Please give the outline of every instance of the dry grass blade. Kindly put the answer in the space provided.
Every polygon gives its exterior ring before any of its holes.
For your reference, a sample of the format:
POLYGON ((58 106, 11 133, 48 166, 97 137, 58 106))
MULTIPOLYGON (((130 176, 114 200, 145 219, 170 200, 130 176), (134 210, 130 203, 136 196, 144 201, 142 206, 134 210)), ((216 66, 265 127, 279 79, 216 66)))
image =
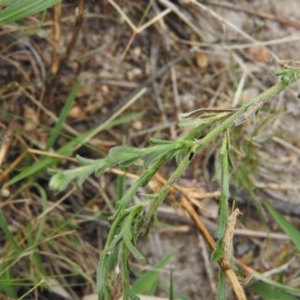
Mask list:
POLYGON ((7 129, 4 129, 0 130, 0 166, 1 166, 9 149, 11 143, 13 138, 13 132, 14 128, 15 120, 14 120, 10 122, 10 124, 7 129))
POLYGON ((74 30, 73 30, 71 38, 63 58, 65 59, 63 60, 68 60, 72 50, 73 49, 79 33, 82 25, 83 20, 84 6, 84 0, 78 0, 78 7, 76 10, 76 16, 74 30))
POLYGON ((237 216, 242 214, 238 208, 236 208, 230 216, 229 215, 226 231, 223 239, 224 247, 223 266, 223 268, 231 268, 233 261, 233 245, 234 229, 236 221, 237 216))
POLYGON ((53 48, 52 57, 51 69, 51 73, 56 76, 57 75, 59 71, 60 61, 60 52, 57 50, 60 49, 61 33, 61 27, 60 23, 61 15, 61 10, 62 4, 60 3, 62 2, 58 3, 54 6, 53 26, 53 41, 56 45, 57 46, 53 48))

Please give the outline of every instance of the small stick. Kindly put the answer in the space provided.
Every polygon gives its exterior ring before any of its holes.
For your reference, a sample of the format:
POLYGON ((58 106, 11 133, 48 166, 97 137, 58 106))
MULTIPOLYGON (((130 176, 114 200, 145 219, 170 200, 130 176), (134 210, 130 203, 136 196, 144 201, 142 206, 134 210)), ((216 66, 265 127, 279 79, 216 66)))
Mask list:
MULTIPOLYGON (((215 248, 215 242, 213 238, 207 229, 203 222, 199 217, 199 216, 193 207, 189 202, 183 195, 181 198, 181 203, 184 208, 187 212, 191 218, 211 250, 212 252, 215 248)), ((247 300, 243 289, 233 269, 229 266, 229 268, 223 268, 224 264, 223 259, 222 259, 218 261, 218 263, 222 269, 222 270, 226 275, 238 300, 247 300)))
POLYGON ((72 35, 71 39, 68 45, 64 56, 64 60, 68 60, 69 57, 73 47, 77 39, 77 37, 81 28, 81 27, 83 20, 84 5, 84 1, 82 0, 78 0, 78 10, 76 10, 76 14, 75 25, 72 35))

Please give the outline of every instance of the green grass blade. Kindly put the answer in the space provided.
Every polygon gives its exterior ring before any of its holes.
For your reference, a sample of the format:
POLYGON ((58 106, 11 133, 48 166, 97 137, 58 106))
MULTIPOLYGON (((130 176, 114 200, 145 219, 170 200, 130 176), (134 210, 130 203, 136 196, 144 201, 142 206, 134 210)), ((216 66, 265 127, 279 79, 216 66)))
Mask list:
POLYGON ((20 297, 19 296, 18 300, 22 300, 28 295, 31 293, 39 286, 45 281, 42 280, 40 281, 36 284, 24 294, 20 297))
POLYGON ((125 182, 124 175, 118 175, 117 178, 117 192, 116 199, 117 201, 121 199, 125 191, 125 182))
POLYGON ((300 234, 299 230, 290 223, 279 213, 268 203, 266 202, 264 203, 270 213, 284 232, 288 235, 299 251, 300 251, 300 234))
MULTIPOLYGON (((46 192, 43 188, 43 187, 36 183, 32 185, 37 188, 37 189, 40 194, 41 201, 42 207, 42 213, 44 213, 46 211, 47 207, 47 203, 48 201, 46 192)), ((46 215, 45 213, 41 219, 40 217, 39 226, 37 230, 35 239, 36 239, 37 242, 40 238, 43 232, 46 221, 46 215)))
POLYGON ((55 126, 49 138, 45 149, 46 151, 52 148, 58 136, 67 117, 70 109, 74 101, 80 87, 82 80, 80 80, 82 79, 78 80, 74 87, 65 104, 60 114, 58 121, 55 126))
POLYGON ((226 276, 224 272, 220 269, 219 272, 218 288, 217 291, 216 300, 226 300, 226 276))
POLYGON ((262 281, 268 285, 278 289, 291 295, 297 296, 298 298, 296 299, 299 299, 300 297, 300 289, 294 288, 281 283, 279 283, 259 273, 255 272, 253 274, 256 279, 262 281))
POLYGON ((22 252, 22 247, 20 247, 14 236, 10 231, 8 226, 4 215, 1 209, 0 212, 0 229, 1 227, 7 237, 9 241, 13 247, 17 252, 19 254, 23 253, 22 252))
POLYGON ((192 299, 179 292, 175 290, 174 294, 175 292, 175 295, 176 298, 174 299, 183 300, 190 300, 192 299))
MULTIPOLYGON (((84 140, 88 137, 92 136, 98 133, 102 130, 118 125, 125 123, 129 120, 134 120, 140 117, 144 112, 136 114, 131 114, 128 116, 120 118, 115 120, 103 127, 101 123, 98 127, 92 128, 76 137, 71 140, 58 150, 56 153, 61 155, 70 156, 73 154, 74 149, 77 149, 82 142, 84 140), (99 127, 102 127, 100 131, 99 127)), ((56 164, 60 159, 49 157, 43 157, 36 163, 20 172, 20 173, 7 182, 5 183, 4 187, 9 186, 21 180, 30 176, 35 175, 35 176, 56 164)))
POLYGON ((0 227, 4 232, 9 242, 12 247, 8 248, 13 248, 13 252, 8 255, 9 251, 2 253, 2 257, 3 259, 0 264, 0 292, 3 291, 10 297, 11 297, 15 299, 16 295, 16 289, 12 286, 13 278, 11 275, 11 272, 8 266, 15 257, 21 255, 22 251, 22 247, 20 247, 17 241, 14 236, 10 231, 4 215, 1 209, 0 211, 0 227), (6 284, 3 283, 6 282, 6 284))
POLYGON ((250 288, 258 295, 264 299, 270 299, 275 300, 273 299, 280 300, 296 300, 299 298, 296 298, 285 293, 281 291, 273 289, 270 285, 262 282, 257 282, 253 284, 252 284, 250 288))
POLYGON ((27 242, 28 246, 32 249, 32 254, 30 255, 31 265, 32 271, 31 272, 35 274, 35 280, 39 279, 40 281, 42 278, 42 276, 46 276, 46 269, 45 269, 43 260, 39 252, 38 246, 36 245, 34 237, 32 233, 33 233, 33 229, 31 224, 29 224, 26 229, 26 232, 30 233, 27 238, 27 242))
POLYGON ((9 6, 15 4, 15 3, 21 1, 19 0, 0 0, 0 5, 7 6, 9 6))
MULTIPOLYGON (((157 271, 149 271, 144 274, 134 283, 132 287, 132 291, 137 294, 143 294, 147 293, 149 295, 154 292, 152 287, 156 288, 160 274, 159 270, 157 271), (152 292, 150 293, 147 292, 152 292)), ((162 269, 163 268, 167 265, 177 252, 178 251, 180 247, 176 247, 174 250, 167 255, 157 264, 156 264, 154 268, 158 269, 162 269)))
MULTIPOLYGON (((2 291, 6 293, 6 295, 14 299, 16 298, 16 290, 12 283, 13 281, 13 279, 10 273, 10 270, 6 270, 5 272, 1 274, 0 279, 0 292, 2 292, 2 291)), ((2 263, 1 266, 2 268, 2 263)))
MULTIPOLYGON (((175 299, 178 300, 191 300, 190 298, 181 293, 176 290, 174 290, 175 299)), ((167 285, 161 282, 159 282, 158 285, 158 287, 162 289, 167 293, 169 293, 170 289, 171 288, 167 285)))
POLYGON ((132 113, 127 115, 119 118, 112 121, 103 128, 103 129, 107 129, 115 126, 123 124, 127 124, 127 123, 138 119, 142 117, 145 113, 145 111, 140 111, 142 112, 132 113))
MULTIPOLYGON (((44 10, 50 7, 59 2, 61 2, 61 0, 24 0, 20 1, 14 1, 14 3, 6 8, 4 10, 0 11, 0 26, 3 26, 5 24, 14 22, 27 17, 44 10)), ((2 1, 4 5, 5 2, 2 1)))
MULTIPOLYGON (((54 165, 58 162, 59 162, 59 159, 50 157, 43 157, 35 164, 23 170, 21 173, 14 177, 10 180, 4 185, 6 187, 15 183, 23 179, 33 175, 37 175, 41 172, 44 171, 54 165)), ((56 153, 59 154, 63 155, 68 156, 72 155, 73 150, 72 149, 76 146, 87 136, 94 130, 94 128, 77 137, 72 140, 59 149, 56 153)))

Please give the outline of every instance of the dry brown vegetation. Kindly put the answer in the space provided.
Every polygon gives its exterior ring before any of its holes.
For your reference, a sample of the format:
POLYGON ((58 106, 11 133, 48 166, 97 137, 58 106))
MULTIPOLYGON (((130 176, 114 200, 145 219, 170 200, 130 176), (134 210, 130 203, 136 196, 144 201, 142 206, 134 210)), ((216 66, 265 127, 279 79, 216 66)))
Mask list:
MULTIPOLYGON (((140 148, 147 146, 150 137, 175 140, 185 132, 176 125, 182 119, 181 114, 203 107, 228 109, 236 108, 275 83, 274 71, 288 65, 297 68, 297 57, 300 44, 298 1, 227 1, 157 0, 152 1, 80 0, 63 2, 48 10, 43 21, 40 13, 15 24, 3 26, 0 30, 0 185, 9 184, 0 190, 1 206, 0 253, 14 253, 6 266, 17 297, 34 288, 25 299, 92 299, 95 286, 96 268, 110 225, 108 218, 115 210, 114 204, 118 196, 117 184, 121 170, 112 168, 99 178, 89 178, 80 191, 73 185, 67 192, 55 195, 48 188, 49 174, 45 171, 48 167, 65 169, 77 166, 75 154, 91 158, 103 157, 114 146, 124 144, 140 148), (62 109, 80 77, 81 83, 75 99, 55 143, 47 150, 49 138, 62 115, 62 109), (3 227, 4 217, 10 233, 16 238, 10 239, 3 227), (91 135, 75 139, 94 127, 91 135), (64 148, 72 140, 72 145, 64 148)), ((244 216, 237 221, 234 239, 235 254, 240 265, 249 271, 267 272, 276 281, 284 273, 284 284, 299 288, 299 257, 289 239, 270 218, 262 204, 265 199, 299 228, 299 157, 300 134, 298 88, 296 83, 265 107, 262 113, 235 129, 231 143, 232 154, 235 165, 232 171, 231 199, 237 202, 244 216)), ((178 194, 182 194, 187 202, 201 217, 207 230, 213 234, 215 229, 220 184, 211 180, 218 164, 219 139, 194 159, 184 178, 180 179, 159 211, 159 219, 165 226, 151 231, 148 237, 140 240, 138 247, 148 259, 142 264, 132 259, 133 267, 140 272, 148 270, 179 244, 181 248, 172 262, 175 289, 191 299, 214 299, 217 285, 217 266, 209 262, 210 251, 197 229, 197 225, 178 206, 178 194)), ((155 192, 175 168, 171 163, 163 168, 148 188, 155 192)), ((139 175, 136 169, 129 169, 125 177, 125 188, 139 175)), ((162 273, 162 281, 168 284, 170 274, 170 265, 162 273)), ((247 285, 245 289, 249 299, 259 299, 247 285)), ((160 285, 155 295, 166 298, 167 292, 160 285)), ((235 298, 229 289, 228 299, 235 298)), ((116 279, 115 296, 119 293, 116 279)), ((2 264, 6 258, 0 257, 2 264)))

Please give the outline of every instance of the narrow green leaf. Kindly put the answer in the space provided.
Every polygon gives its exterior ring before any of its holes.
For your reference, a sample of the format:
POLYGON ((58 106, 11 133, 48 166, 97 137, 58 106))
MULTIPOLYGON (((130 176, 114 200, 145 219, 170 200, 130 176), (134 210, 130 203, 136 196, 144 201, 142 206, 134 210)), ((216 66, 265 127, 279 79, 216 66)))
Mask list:
MULTIPOLYGON (((105 286, 106 272, 106 268, 102 267, 98 267, 97 269, 97 273, 96 277, 97 279, 97 283, 96 292, 100 293, 99 294, 100 297, 104 291, 106 284, 105 286)), ((100 257, 100 263, 102 259, 103 261, 104 259, 103 257, 100 257)), ((103 253, 100 255, 103 256, 103 253)))
POLYGON ((258 295, 264 299, 267 300, 275 300, 273 299, 280 300, 296 300, 299 298, 296 298, 284 292, 277 289, 272 288, 272 286, 268 284, 261 282, 256 282, 250 286, 251 290, 252 290, 258 295))
POLYGON ((197 128, 192 129, 189 133, 179 140, 183 140, 185 141, 187 140, 194 141, 194 140, 199 138, 200 134, 202 131, 206 126, 206 124, 201 124, 196 127, 197 128))
POLYGON ((224 251, 224 247, 222 239, 221 239, 217 241, 215 248, 211 255, 211 261, 214 262, 218 261, 219 260, 223 257, 224 251))
POLYGON ((44 10, 52 6, 57 3, 61 2, 61 0, 37 0, 33 1, 31 0, 23 0, 21 1, 16 1, 9 6, 0 12, 0 26, 3 26, 5 24, 14 22, 27 17, 44 10))
POLYGON ((226 135, 223 139, 223 140, 220 153, 221 157, 221 169, 220 167, 221 173, 221 194, 218 212, 218 219, 217 228, 215 234, 215 238, 219 239, 223 238, 225 233, 228 219, 229 215, 228 199, 229 197, 229 170, 228 151, 227 153, 228 147, 228 141, 226 135))
MULTIPOLYGON (((46 211, 48 202, 47 195, 47 194, 44 188, 38 184, 34 182, 33 187, 35 187, 37 189, 40 195, 41 200, 42 210, 43 213, 46 211)), ((38 242, 42 235, 46 221, 46 214, 43 214, 43 217, 39 220, 39 225, 36 233, 35 240, 37 242, 38 242)))
POLYGON ((124 193, 125 189, 125 180, 124 175, 118 175, 117 180, 117 192, 116 199, 117 201, 121 199, 124 193))
POLYGON ((269 203, 265 202, 264 203, 270 213, 282 229, 290 238, 293 242, 299 251, 300 251, 300 234, 299 230, 295 227, 289 222, 279 213, 269 204, 269 203))
POLYGON ((144 161, 144 168, 147 169, 158 159, 162 156, 170 152, 170 149, 161 149, 163 150, 153 152, 148 155, 147 156, 144 161))
POLYGON ((0 226, 4 232, 7 237, 9 241, 17 252, 19 254, 23 253, 22 252, 22 248, 17 241, 14 236, 9 229, 8 225, 6 221, 6 219, 1 209, 0 211, 0 226))
POLYGON ((85 158, 77 154, 76 157, 76 159, 80 164, 85 165, 93 165, 97 163, 100 159, 91 159, 85 158))
MULTIPOLYGON (((175 298, 175 299, 180 300, 192 300, 183 294, 175 290, 174 292, 175 298)), ((158 287, 162 289, 167 292, 169 292, 169 286, 160 281, 158 283, 158 287)))
POLYGON ((280 283, 269 278, 257 272, 253 272, 254 277, 258 280, 260 280, 272 287, 277 288, 282 291, 287 293, 291 295, 298 296, 296 297, 300 298, 300 289, 294 288, 289 286, 285 284, 280 283))
MULTIPOLYGON (((3 284, 0 284, 0 292, 5 292, 7 296, 12 298, 14 299, 18 298, 17 297, 16 289, 13 283, 14 277, 11 273, 11 270, 9 269, 1 273, 0 278, 0 282, 3 284)), ((5 267, 4 263, 1 263, 0 265, 2 269, 3 268, 5 267)))
POLYGON ((68 115, 69 111, 72 106, 77 94, 81 84, 82 80, 80 78, 75 85, 71 93, 67 99, 65 104, 60 114, 58 121, 53 129, 46 146, 45 151, 47 151, 52 148, 56 140, 62 129, 62 127, 68 115))
POLYGON ((180 247, 181 246, 177 247, 171 252, 162 259, 159 263, 154 266, 154 270, 157 269, 157 271, 149 271, 144 274, 137 280, 135 282, 132 286, 132 291, 138 294, 148 294, 149 289, 153 284, 157 284, 158 279, 160 275, 160 270, 164 268, 171 260, 178 251, 180 247))
POLYGON ((184 128, 194 126, 201 126, 206 125, 207 121, 203 120, 191 120, 193 121, 182 122, 178 124, 179 129, 180 128, 184 128))
POLYGON ((115 235, 113 240, 110 245, 109 252, 110 253, 116 252, 115 251, 116 249, 118 245, 119 245, 123 238, 123 231, 119 231, 121 232, 119 233, 116 235, 115 235))
MULTIPOLYGON (((32 176, 36 176, 47 169, 59 162, 59 159, 50 157, 42 157, 39 161, 31 166, 26 168, 17 175, 7 182, 5 183, 4 187, 9 186, 25 178, 32 176)), ((84 141, 87 137, 91 137, 95 134, 100 132, 100 131, 113 126, 114 125, 118 125, 122 118, 120 118, 110 123, 105 126, 100 125, 89 130, 85 132, 74 138, 67 143, 62 146, 56 153, 62 155, 67 156, 71 156, 75 148, 78 148, 78 145, 82 145, 82 141, 84 141)), ((100 174, 97 171, 96 176, 100 174)))
POLYGON ((135 163, 139 157, 136 157, 134 156, 128 159, 123 160, 118 163, 121 168, 124 168, 129 166, 135 163))
POLYGON ((179 162, 180 163, 182 156, 186 154, 185 152, 184 154, 184 150, 180 150, 182 151, 177 151, 175 156, 175 160, 178 166, 179 162))
POLYGON ((123 124, 127 124, 132 121, 136 120, 142 117, 145 113, 145 111, 139 111, 141 112, 133 113, 129 114, 119 118, 112 121, 108 124, 105 126, 105 130, 106 129, 123 124))
POLYGON ((4 186, 6 187, 15 183, 25 178, 27 178, 34 174, 38 174, 42 171, 53 165, 59 161, 59 159, 49 158, 50 157, 46 157, 42 158, 35 164, 29 167, 27 167, 17 175, 7 182, 4 186))
POLYGON ((220 164, 217 168, 217 170, 216 170, 214 175, 212 179, 213 182, 218 181, 221 177, 221 166, 220 164))
POLYGON ((222 239, 223 238, 226 231, 226 227, 227 225, 229 212, 228 203, 228 198, 225 194, 221 194, 219 206, 218 211, 218 219, 217 228, 215 233, 215 237, 218 239, 222 239))
POLYGON ((66 189, 69 183, 77 178, 76 183, 79 189, 84 181, 88 176, 94 172, 97 167, 97 165, 85 165, 87 166, 82 166, 75 169, 68 170, 64 171, 49 169, 49 172, 53 175, 50 180, 49 185, 50 189, 54 191, 56 193, 61 192, 66 189))
POLYGON ((157 161, 147 170, 144 171, 144 172, 139 178, 125 193, 122 198, 118 203, 120 205, 127 205, 140 187, 146 186, 151 179, 158 170, 161 165, 163 164, 166 159, 164 156, 157 161))
POLYGON ((130 161, 134 161, 145 155, 145 149, 141 149, 125 146, 119 146, 112 148, 109 152, 107 158, 108 159, 110 160, 110 164, 120 164, 123 162, 130 161))
POLYGON ((217 291, 216 300, 226 300, 226 276, 224 272, 220 269, 219 270, 219 276, 218 287, 217 291))
POLYGON ((42 285, 43 281, 40 281, 36 283, 33 287, 28 290, 20 297, 18 297, 18 300, 22 300, 29 295, 41 285, 42 285))
POLYGON ((150 138, 149 142, 151 143, 149 144, 156 145, 162 145, 171 144, 175 142, 173 141, 160 139, 154 138, 150 138))
MULTIPOLYGON (((59 162, 59 159, 55 158, 47 157, 42 157, 39 161, 31 166, 32 167, 27 167, 26 169, 10 180, 4 185, 6 187, 15 183, 25 178, 29 177, 33 175, 37 175, 41 172, 54 165, 58 162, 59 162)), ((66 156, 70 156, 72 153, 72 147, 73 147, 79 143, 83 138, 89 134, 91 133, 88 131, 83 134, 72 140, 57 151, 57 154, 65 155, 66 156)))
POLYGON ((129 286, 125 285, 127 286, 124 286, 124 291, 123 300, 129 299, 134 300, 140 300, 140 297, 139 297, 133 293, 129 286))
MULTIPOLYGON (((33 263, 34 268, 38 269, 38 274, 43 274, 41 275, 46 276, 47 273, 45 268, 43 260, 40 254, 39 255, 39 251, 37 248, 37 244, 32 235, 30 234, 28 234, 28 240, 27 238, 28 247, 32 248, 31 249, 32 254, 31 255, 31 259, 33 263)), ((32 224, 29 223, 29 224, 26 229, 27 234, 28 233, 32 232, 32 224)), ((42 280, 41 279, 41 277, 39 275, 37 279, 36 277, 36 281, 42 280)))
POLYGON ((128 299, 135 300, 140 300, 140 298, 136 295, 135 294, 130 287, 129 278, 129 271, 130 269, 128 260, 129 250, 126 245, 127 244, 123 243, 121 259, 121 270, 122 278, 123 296, 123 300, 130 300, 128 299))
POLYGON ((163 156, 165 156, 167 161, 168 160, 171 159, 175 154, 176 152, 180 150, 181 147, 179 145, 175 145, 171 146, 165 147, 162 149, 154 152, 146 156, 145 163, 144 161, 145 168, 147 165, 147 169, 151 164, 159 158, 163 156), (155 157, 156 155, 156 159, 155 157))
POLYGON ((145 258, 136 248, 132 242, 132 240, 125 235, 125 231, 124 233, 124 239, 123 237, 124 242, 128 248, 129 250, 133 255, 136 259, 141 260, 145 259, 145 258))
POLYGON ((139 217, 139 215, 143 209, 143 206, 139 206, 133 210, 127 217, 125 220, 123 228, 123 236, 124 242, 126 245, 129 251, 133 254, 135 258, 140 260, 144 259, 144 256, 138 251, 133 243, 133 242, 137 238, 133 236, 132 231, 134 227, 133 224, 134 224, 136 220, 134 219, 139 217))
POLYGON ((18 2, 20 2, 20 0, 0 0, 0 5, 7 6, 13 5, 14 4, 18 2))

